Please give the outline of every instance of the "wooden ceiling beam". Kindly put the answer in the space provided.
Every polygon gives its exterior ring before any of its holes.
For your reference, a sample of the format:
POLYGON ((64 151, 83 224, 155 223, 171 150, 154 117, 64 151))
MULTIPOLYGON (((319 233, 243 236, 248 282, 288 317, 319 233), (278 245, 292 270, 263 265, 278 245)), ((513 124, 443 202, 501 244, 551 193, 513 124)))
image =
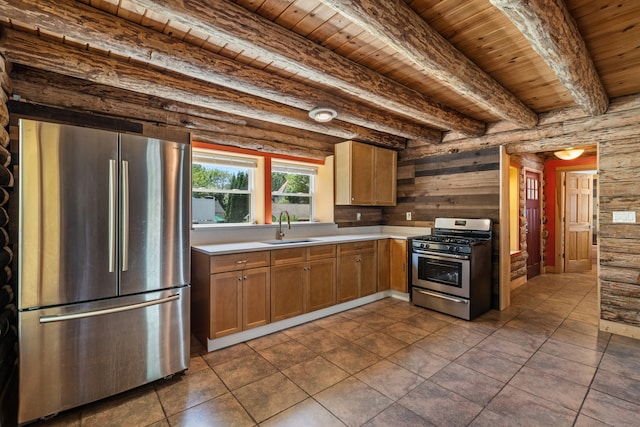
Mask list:
POLYGON ((87 44, 92 47, 186 75, 218 85, 308 111, 319 106, 331 107, 337 110, 341 121, 406 138, 435 142, 441 139, 441 131, 407 121, 383 111, 360 104, 356 106, 352 102, 294 81, 276 76, 261 70, 250 67, 152 30, 75 1, 69 0, 59 0, 55 2, 43 2, 39 0, 1 0, 0 5, 3 15, 10 19, 26 23, 55 34, 60 33, 70 40, 87 44))
MULTIPOLYGON (((125 91, 121 89, 101 85, 70 77, 16 65, 10 76, 14 89, 14 95, 18 95, 24 101, 47 106, 97 114, 185 129, 190 132, 195 139, 212 138, 212 134, 217 134, 216 141, 224 140, 225 137, 255 138, 259 147, 267 141, 271 142, 272 149, 279 149, 281 154, 291 154, 291 151, 311 150, 324 153, 323 157, 333 152, 333 145, 342 140, 334 138, 330 140, 320 134, 308 132, 303 136, 294 136, 275 130, 258 128, 250 126, 214 120, 166 110, 165 101, 148 95, 125 91), (291 147, 290 151, 282 147, 291 147)), ((256 150, 255 143, 241 147, 256 150)), ((238 140, 229 138, 227 145, 238 140)))
POLYGON ((327 124, 317 123, 309 119, 306 112, 267 100, 251 96, 192 79, 185 79, 181 76, 98 55, 89 51, 82 51, 63 44, 48 41, 41 37, 5 28, 6 35, 0 49, 11 62, 17 63, 106 85, 165 98, 268 122, 304 129, 341 138, 357 140, 395 149, 403 149, 406 144, 406 139, 336 120, 327 124))
POLYGON ((237 47, 271 59, 275 62, 297 72, 301 76, 323 85, 337 89, 400 115, 440 129, 454 130, 469 135, 478 136, 484 133, 485 124, 443 105, 420 93, 379 74, 303 37, 253 13, 230 1, 182 0, 129 0, 135 5, 169 17, 172 21, 225 40, 237 47))
POLYGON ((557 75, 561 83, 570 93, 578 106, 591 115, 601 115, 607 111, 609 100, 603 85, 594 65, 588 50, 575 22, 563 0, 489 0, 492 4, 508 17, 529 42, 533 48, 557 75))
POLYGON ((409 60, 424 68, 425 74, 443 83, 452 90, 482 106, 492 113, 504 119, 515 123, 524 128, 531 128, 537 124, 537 115, 513 95, 453 46, 410 8, 404 0, 320 0, 368 32, 374 35, 409 60))

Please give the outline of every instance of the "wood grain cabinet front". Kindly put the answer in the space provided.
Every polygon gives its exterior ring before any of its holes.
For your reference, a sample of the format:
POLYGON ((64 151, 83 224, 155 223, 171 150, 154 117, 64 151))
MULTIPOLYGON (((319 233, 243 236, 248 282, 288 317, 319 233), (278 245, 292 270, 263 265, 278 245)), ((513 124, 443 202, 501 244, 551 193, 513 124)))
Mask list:
POLYGON ((377 292, 377 282, 378 276, 376 262, 377 242, 374 240, 349 243, 345 243, 338 245, 337 302, 341 303, 377 292))
POLYGON ((304 248, 281 249, 272 251, 271 284, 271 321, 281 320, 330 306, 335 304, 336 287, 335 270, 335 259, 336 249, 335 245, 323 245, 304 248))
POLYGON ((230 254, 210 256, 192 249, 192 300, 191 321, 193 334, 206 345, 207 339, 213 339, 270 323, 270 310, 270 251, 263 251, 240 254, 230 254))

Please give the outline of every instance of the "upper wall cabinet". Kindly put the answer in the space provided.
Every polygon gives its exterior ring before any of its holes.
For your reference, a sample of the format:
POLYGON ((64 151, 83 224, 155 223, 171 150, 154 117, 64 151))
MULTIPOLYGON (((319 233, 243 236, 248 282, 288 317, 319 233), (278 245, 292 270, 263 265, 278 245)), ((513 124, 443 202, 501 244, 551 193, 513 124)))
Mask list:
POLYGON ((396 186, 397 152, 353 141, 347 141, 335 145, 335 205, 389 206, 396 206, 396 186))

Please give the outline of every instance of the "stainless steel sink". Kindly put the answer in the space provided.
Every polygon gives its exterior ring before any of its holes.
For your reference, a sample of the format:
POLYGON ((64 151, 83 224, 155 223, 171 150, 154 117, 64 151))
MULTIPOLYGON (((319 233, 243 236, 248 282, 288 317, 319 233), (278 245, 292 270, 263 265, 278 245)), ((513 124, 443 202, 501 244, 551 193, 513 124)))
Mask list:
POLYGON ((317 241, 314 239, 290 239, 286 240, 276 240, 260 242, 265 244, 274 245, 292 244, 301 243, 307 243, 317 241))

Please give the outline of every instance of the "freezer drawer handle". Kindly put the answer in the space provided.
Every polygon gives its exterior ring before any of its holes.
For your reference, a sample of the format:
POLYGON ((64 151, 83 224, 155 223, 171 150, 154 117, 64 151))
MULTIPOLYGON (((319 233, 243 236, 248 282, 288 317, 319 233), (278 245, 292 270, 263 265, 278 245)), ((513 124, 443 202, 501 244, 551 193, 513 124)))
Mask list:
POLYGON ((48 323, 78 319, 110 314, 133 310, 174 301, 179 299, 181 295, 173 295, 168 297, 123 306, 99 310, 89 311, 63 315, 41 316, 39 320, 40 323, 48 323))
POLYGON ((422 290, 414 289, 418 292, 422 294, 430 296, 447 300, 458 303, 468 304, 469 303, 467 300, 455 298, 447 296, 432 292, 422 290))

